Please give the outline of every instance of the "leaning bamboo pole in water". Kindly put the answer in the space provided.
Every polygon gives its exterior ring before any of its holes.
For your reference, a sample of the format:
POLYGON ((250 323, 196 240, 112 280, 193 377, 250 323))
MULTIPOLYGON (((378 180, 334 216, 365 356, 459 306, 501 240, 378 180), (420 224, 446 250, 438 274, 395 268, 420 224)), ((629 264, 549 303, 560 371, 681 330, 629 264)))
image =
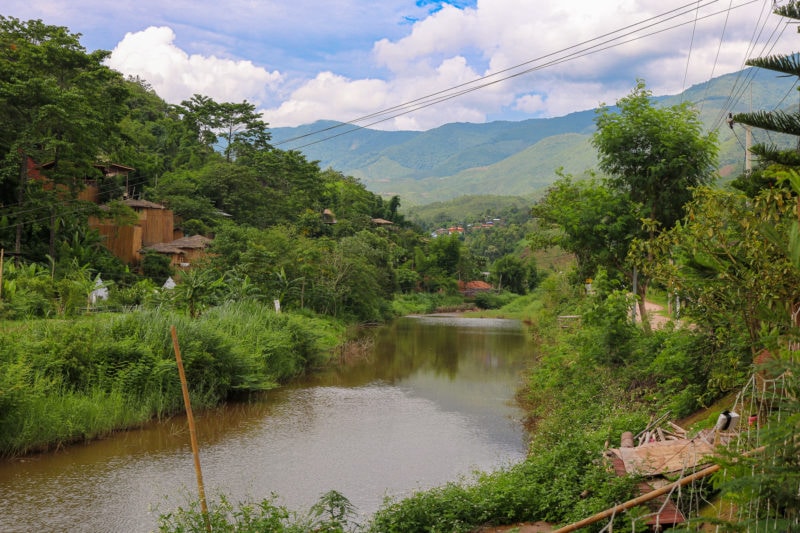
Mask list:
POLYGON ((199 449, 196 434, 188 387, 178 342, 176 328, 172 324, 171 332, 176 359, 180 378, 190 434, 190 438, 194 459, 194 464, 196 473, 200 503, 206 530, 211 533, 211 525, 210 523, 199 456, 199 449))

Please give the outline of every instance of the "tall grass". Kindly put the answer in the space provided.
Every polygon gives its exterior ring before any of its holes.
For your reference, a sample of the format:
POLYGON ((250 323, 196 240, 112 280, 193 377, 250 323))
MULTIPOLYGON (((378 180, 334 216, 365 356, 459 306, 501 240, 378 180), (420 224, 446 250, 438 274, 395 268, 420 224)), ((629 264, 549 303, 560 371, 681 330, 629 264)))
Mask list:
POLYGON ((168 416, 183 408, 170 329, 175 326, 185 366, 193 406, 200 409, 215 405, 235 393, 270 389, 326 362, 344 328, 309 315, 277 314, 270 308, 251 302, 231 304, 213 309, 198 319, 191 319, 182 314, 156 309, 118 315, 98 315, 70 320, 35 320, 0 333, 0 455, 14 455, 78 440, 94 438, 115 430, 137 425, 151 418, 168 416))

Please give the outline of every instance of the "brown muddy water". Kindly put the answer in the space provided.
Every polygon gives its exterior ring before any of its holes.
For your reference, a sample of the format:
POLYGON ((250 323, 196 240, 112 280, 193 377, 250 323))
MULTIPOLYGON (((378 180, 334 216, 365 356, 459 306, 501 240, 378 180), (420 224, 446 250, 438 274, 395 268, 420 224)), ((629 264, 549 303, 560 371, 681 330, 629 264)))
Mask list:
MULTIPOLYGON (((238 403, 195 414, 206 493, 210 500, 222 492, 235 500, 260 500, 276 492, 278 503, 303 514, 326 491, 336 489, 353 503, 364 520, 379 507, 385 497, 400 497, 470 475, 475 470, 488 471, 522 460, 526 452, 526 439, 513 398, 523 370, 531 361, 531 348, 523 325, 511 320, 428 316, 404 318, 366 333, 374 337, 374 348, 366 359, 344 367, 333 369, 246 403, 238 403)), ((72 446, 62 451, 0 462, 0 532, 37 531, 143 532, 157 530, 157 517, 196 497, 197 489, 185 417, 178 417, 94 442, 72 446)))

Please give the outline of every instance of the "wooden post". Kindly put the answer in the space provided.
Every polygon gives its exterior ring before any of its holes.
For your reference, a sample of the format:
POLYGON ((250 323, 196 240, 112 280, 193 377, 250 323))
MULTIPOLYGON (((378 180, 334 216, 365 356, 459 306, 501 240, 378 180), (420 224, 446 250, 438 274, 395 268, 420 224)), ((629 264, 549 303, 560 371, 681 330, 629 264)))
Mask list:
POLYGON ((194 463, 197 479, 200 503, 206 530, 211 533, 211 525, 209 519, 199 456, 199 450, 187 383, 176 332, 176 328, 172 324, 171 332, 176 360, 180 378, 190 434, 190 438, 194 459, 194 463))
POLYGON ((3 277, 4 255, 4 249, 0 248, 0 302, 2 299, 2 290, 3 286, 2 281, 3 277))

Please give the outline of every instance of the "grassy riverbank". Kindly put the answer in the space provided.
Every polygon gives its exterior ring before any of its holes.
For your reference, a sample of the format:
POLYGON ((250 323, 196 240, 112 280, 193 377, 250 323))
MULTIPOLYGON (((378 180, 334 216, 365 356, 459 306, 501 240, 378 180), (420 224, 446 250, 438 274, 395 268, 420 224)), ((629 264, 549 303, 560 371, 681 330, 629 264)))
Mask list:
POLYGON ((60 446, 70 442, 95 438, 113 431, 138 425, 152 418, 169 416, 183 408, 170 329, 174 324, 177 332, 194 406, 198 409, 215 405, 233 395, 272 388, 326 362, 333 349, 343 338, 345 325, 309 314, 276 313, 270 308, 254 302, 239 302, 213 308, 197 319, 190 319, 183 314, 155 309, 122 314, 100 314, 68 320, 39 320, 5 323, 0 334, 0 455, 11 456, 60 446))

